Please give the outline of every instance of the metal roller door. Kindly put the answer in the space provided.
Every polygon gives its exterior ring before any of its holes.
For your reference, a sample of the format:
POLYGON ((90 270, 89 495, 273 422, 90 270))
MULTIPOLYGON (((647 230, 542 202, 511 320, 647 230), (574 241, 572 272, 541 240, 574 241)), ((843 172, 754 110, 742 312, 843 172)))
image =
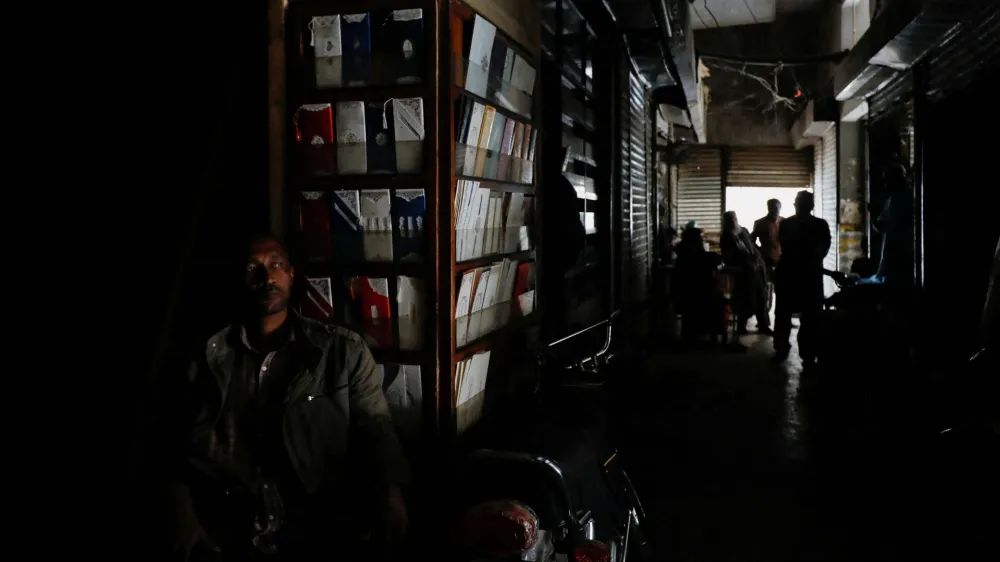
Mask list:
POLYGON ((804 189, 811 184, 809 154, 787 147, 764 147, 742 148, 732 148, 727 179, 727 187, 756 187, 793 188, 804 189))
POLYGON ((705 238, 713 249, 717 250, 722 228, 723 201, 722 168, 721 149, 692 147, 688 153, 688 160, 678 166, 677 224, 682 228, 690 221, 696 221, 705 238))
POLYGON ((625 303, 641 302, 647 299, 651 262, 652 219, 650 215, 653 193, 647 178, 647 171, 650 155, 648 138, 649 134, 646 103, 647 91, 643 83, 633 72, 629 71, 630 65, 625 64, 622 71, 621 128, 621 162, 622 256, 622 296, 625 303))
MULTIPOLYGON (((834 126, 823 135, 822 142, 822 179, 823 189, 816 203, 821 212, 819 216, 826 220, 830 228, 832 244, 824 262, 824 268, 835 271, 838 269, 839 245, 838 182, 838 160, 837 155, 838 127, 834 126)), ((825 277, 825 288, 828 296, 837 290, 835 283, 830 277, 825 277)))

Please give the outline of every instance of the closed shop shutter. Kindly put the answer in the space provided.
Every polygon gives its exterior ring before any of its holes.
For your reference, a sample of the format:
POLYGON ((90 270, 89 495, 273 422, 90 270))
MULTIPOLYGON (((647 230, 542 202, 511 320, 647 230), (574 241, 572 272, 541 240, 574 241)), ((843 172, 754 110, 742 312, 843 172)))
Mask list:
POLYGON ((753 148, 733 148, 727 178, 727 187, 755 187, 794 188, 803 189, 810 184, 810 164, 807 153, 788 147, 755 147, 753 148))
MULTIPOLYGON (((817 215, 826 220, 830 228, 832 244, 824 262, 824 267, 829 270, 837 271, 838 267, 839 245, 838 188, 838 162, 837 157, 838 127, 834 126, 828 132, 824 134, 821 142, 822 162, 822 173, 821 180, 823 188, 816 201, 817 206, 820 211, 817 215)), ((830 277, 825 277, 825 288, 827 296, 832 295, 836 290, 835 282, 830 277)))
POLYGON ((654 209, 652 205, 653 191, 648 179, 648 169, 651 156, 649 144, 650 135, 647 105, 647 91, 643 84, 635 74, 630 74, 630 85, 631 164, 630 171, 631 208, 630 212, 631 222, 632 292, 634 301, 645 301, 648 295, 648 284, 651 271, 652 233, 652 220, 651 213, 654 209))
POLYGON ((632 240, 631 217, 631 113, 630 64, 627 55, 622 54, 618 79, 620 84, 619 91, 618 110, 619 126, 620 176, 619 180, 620 190, 619 197, 621 228, 620 246, 618 250, 620 256, 619 271, 620 282, 618 288, 620 294, 621 302, 631 302, 631 250, 632 240))
POLYGON ((651 262, 652 219, 650 215, 651 209, 652 189, 647 179, 650 154, 648 138, 649 134, 646 104, 647 91, 641 80, 630 70, 631 66, 627 59, 622 66, 622 96, 620 109, 621 127, 621 215, 623 228, 621 254, 623 302, 630 303, 644 301, 648 295, 648 284, 651 262))
POLYGON ((676 165, 669 165, 669 183, 668 187, 669 191, 670 211, 670 223, 675 229, 679 227, 678 220, 678 173, 679 167, 676 165))
POLYGON ((696 221, 705 238, 714 249, 718 249, 719 240, 721 236, 723 205, 722 166, 721 149, 692 147, 688 154, 688 160, 678 166, 677 224, 682 228, 690 221, 696 221))
POLYGON ((987 2, 981 12, 960 25, 957 31, 942 45, 929 56, 927 83, 927 96, 930 101, 937 101, 970 84, 978 76, 1000 72, 1000 2, 987 2))

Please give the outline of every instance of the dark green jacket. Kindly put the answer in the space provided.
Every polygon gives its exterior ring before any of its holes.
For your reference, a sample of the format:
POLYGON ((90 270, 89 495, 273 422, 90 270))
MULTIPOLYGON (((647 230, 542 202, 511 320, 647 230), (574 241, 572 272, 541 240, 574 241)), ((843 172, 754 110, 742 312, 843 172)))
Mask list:
MULTIPOLYGON (((343 486, 350 466, 361 460, 378 485, 406 484, 408 471, 370 351, 360 335, 343 328, 296 317, 289 352, 293 360, 286 363, 290 369, 282 426, 285 447, 295 473, 307 494, 331 491, 343 486)), ((243 389, 236 387, 256 374, 253 362, 247 360, 239 325, 231 325, 209 338, 202 355, 190 367, 180 389, 183 403, 175 430, 176 445, 185 451, 175 451, 176 459, 199 459, 226 473, 239 474, 245 465, 240 458, 238 411, 238 397, 243 389)))

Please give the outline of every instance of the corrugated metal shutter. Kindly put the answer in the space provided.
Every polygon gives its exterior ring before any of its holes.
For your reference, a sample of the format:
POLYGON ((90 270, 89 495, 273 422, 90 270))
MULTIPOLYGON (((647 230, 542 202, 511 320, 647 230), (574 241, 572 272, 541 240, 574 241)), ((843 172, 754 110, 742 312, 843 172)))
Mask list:
POLYGON ((911 100, 913 95, 914 78, 912 72, 906 71, 896 76, 883 88, 868 98, 869 108, 868 119, 871 124, 890 114, 897 108, 911 100))
POLYGON ((621 235, 619 253, 621 257, 619 265, 620 284, 619 289, 622 302, 627 303, 633 300, 631 293, 631 248, 632 244, 631 191, 631 168, 632 164, 631 151, 631 113, 630 66, 628 57, 623 52, 619 69, 619 97, 618 110, 619 125, 620 175, 619 182, 620 188, 619 199, 621 210, 621 235))
POLYGON ((694 220, 703 231, 704 236, 714 248, 718 247, 722 226, 723 198, 721 149, 693 147, 688 152, 689 159, 678 167, 677 224, 682 228, 690 221, 694 220))
POLYGON ((632 229, 631 237, 632 277, 632 294, 635 301, 645 300, 648 295, 648 282, 651 271, 652 233, 651 201, 653 197, 653 191, 648 180, 648 170, 650 159, 649 141, 650 137, 646 88, 636 75, 630 74, 631 152, 630 180, 631 196, 631 209, 630 213, 632 229))
POLYGON ((649 135, 646 102, 646 90, 640 79, 628 69, 632 66, 626 60, 622 67, 621 132, 621 202, 623 231, 622 236, 622 296, 625 303, 644 301, 648 295, 648 278, 650 273, 651 257, 652 221, 650 216, 652 192, 647 177, 647 169, 650 156, 648 139, 649 135))
MULTIPOLYGON (((821 142, 822 148, 822 173, 821 178, 823 189, 816 201, 818 207, 820 211, 817 215, 826 220, 830 228, 832 244, 824 262, 824 268, 835 271, 838 269, 839 243, 839 233, 837 169, 838 165, 837 156, 838 128, 834 126, 824 134, 821 142)), ((826 295, 832 295, 836 290, 836 285, 832 278, 824 277, 826 295)))
POLYGON ((994 1, 987 3, 979 14, 961 25, 958 31, 929 57, 927 89, 927 98, 933 102, 939 100, 971 83, 977 76, 1000 72, 1000 3, 994 1))
POLYGON ((670 223, 675 229, 679 226, 678 221, 678 174, 679 166, 675 165, 669 165, 669 183, 668 187, 669 191, 670 211, 670 223))
POLYGON ((733 148, 727 178, 727 187, 756 187, 795 188, 802 189, 811 184, 809 159, 807 154, 789 147, 754 147, 752 148, 733 148))

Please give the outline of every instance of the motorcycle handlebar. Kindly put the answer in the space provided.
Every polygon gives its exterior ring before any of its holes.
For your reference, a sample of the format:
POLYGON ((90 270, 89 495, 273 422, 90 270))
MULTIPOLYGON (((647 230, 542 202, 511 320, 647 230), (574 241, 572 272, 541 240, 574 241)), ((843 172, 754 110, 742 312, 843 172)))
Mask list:
POLYGON ((575 511, 571 501, 563 472, 556 462, 545 456, 518 452, 487 449, 479 449, 471 452, 471 458, 496 463, 503 463, 518 464, 524 466, 534 466, 539 468, 551 478, 559 493, 560 498, 566 511, 567 523, 572 524, 576 519, 575 511))
POLYGON ((604 341, 601 347, 595 354, 586 356, 581 360, 572 362, 563 366, 566 370, 577 369, 586 369, 589 365, 593 365, 601 358, 607 355, 611 347, 613 341, 615 322, 621 315, 621 310, 615 310, 608 318, 560 339, 552 342, 547 345, 541 354, 539 358, 541 362, 545 362, 550 359, 554 359, 554 354, 551 348, 605 325, 606 329, 604 341))

